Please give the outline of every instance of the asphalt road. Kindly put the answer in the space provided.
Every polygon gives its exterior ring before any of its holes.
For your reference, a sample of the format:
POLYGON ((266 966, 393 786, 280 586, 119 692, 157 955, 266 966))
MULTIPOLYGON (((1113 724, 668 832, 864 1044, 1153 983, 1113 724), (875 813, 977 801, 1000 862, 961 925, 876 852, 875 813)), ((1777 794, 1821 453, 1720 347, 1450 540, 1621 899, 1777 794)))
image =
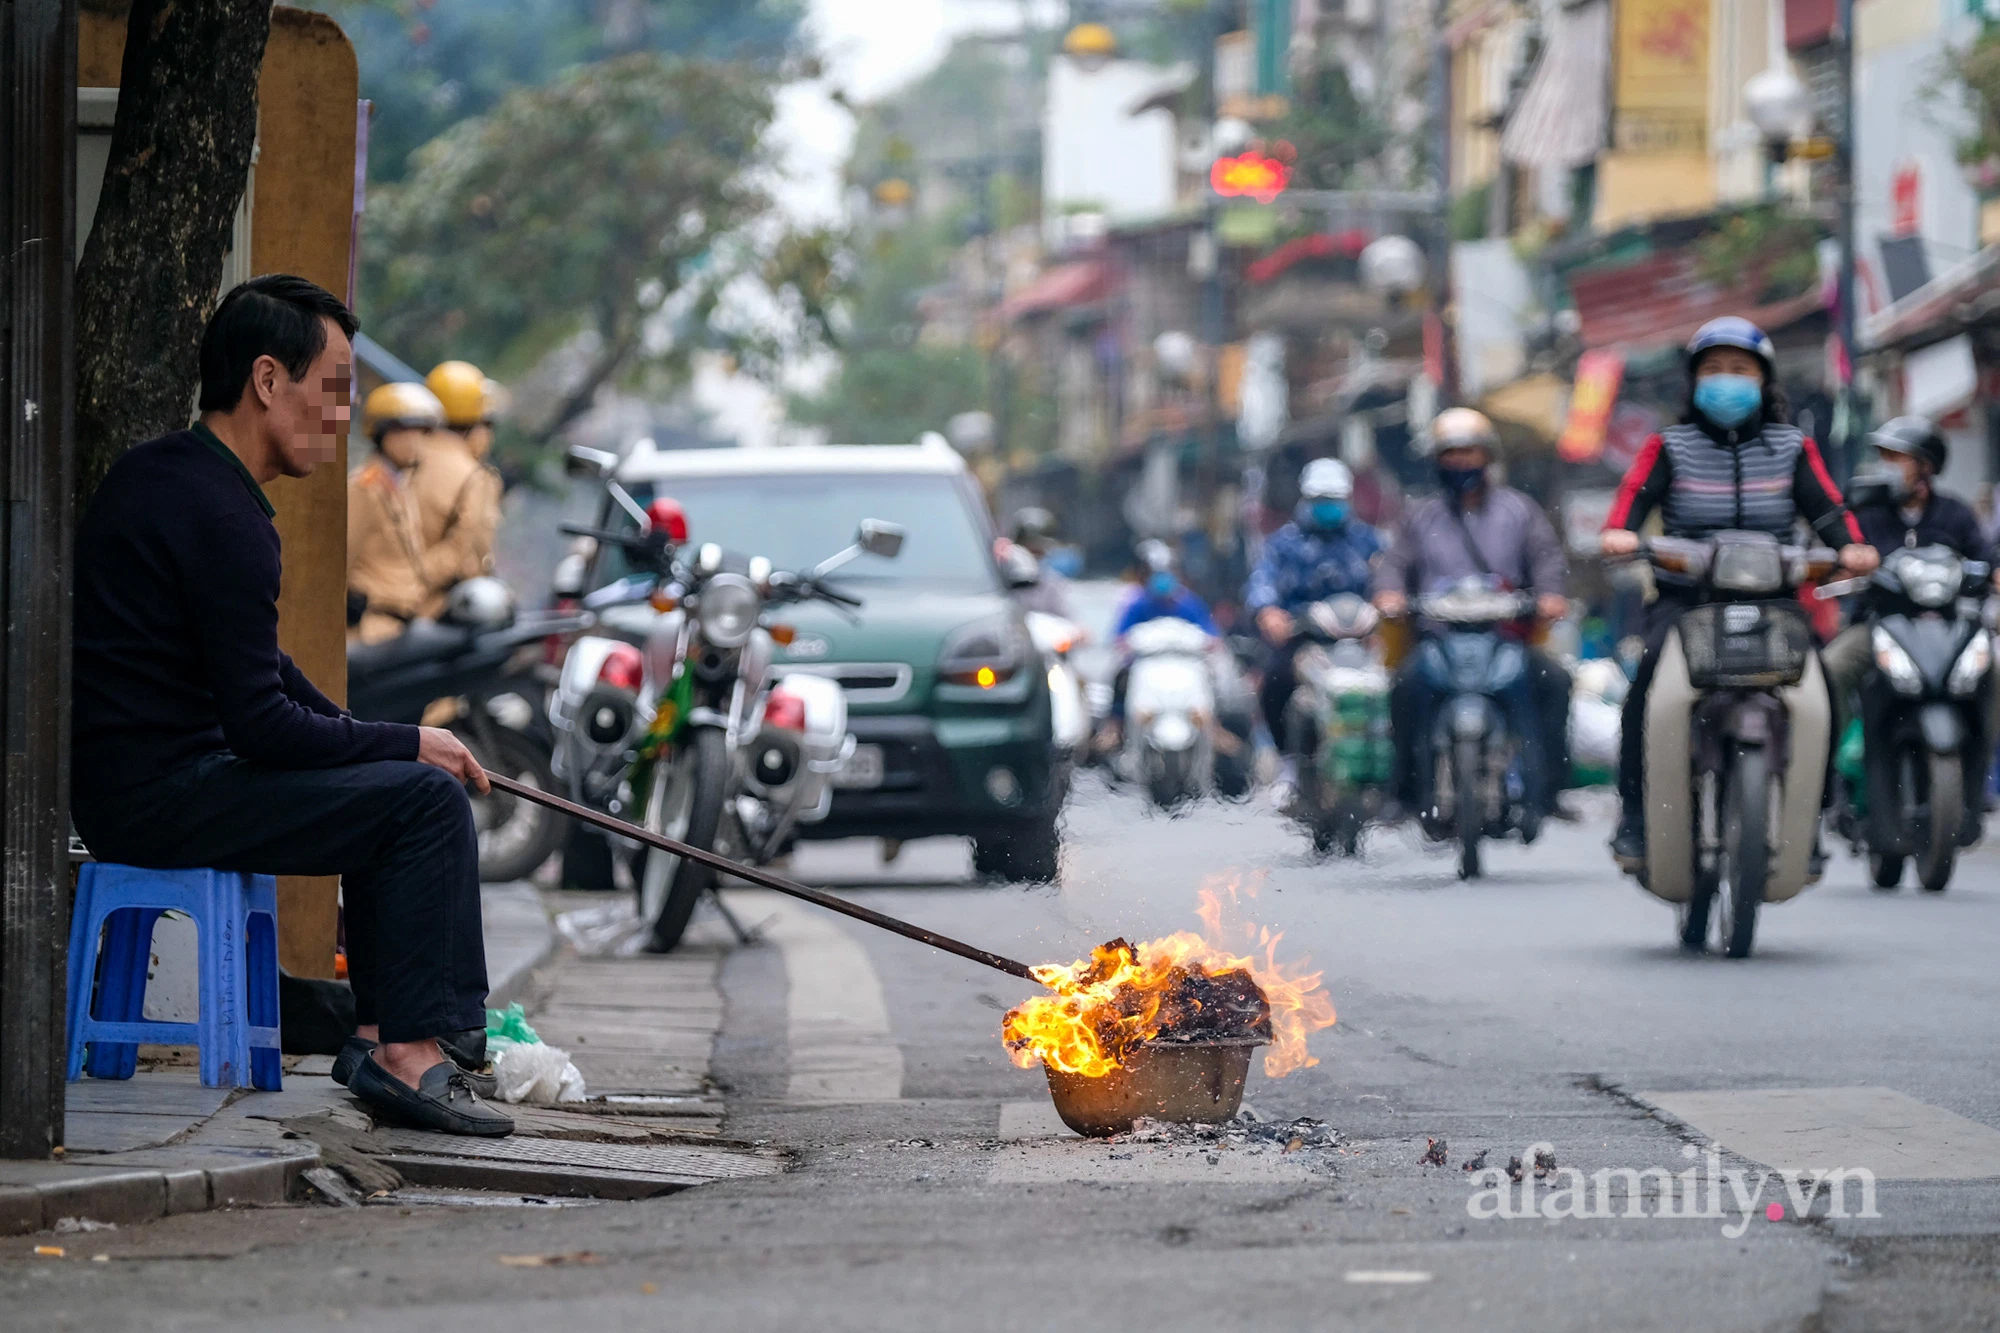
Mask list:
POLYGON ((196 1260, 0 1272, 0 1297, 42 1326, 565 1330, 623 1326, 909 1330, 1074 1327, 1117 1329, 1968 1329, 2000 1326, 2000 1083, 1994 1015, 2000 996, 2000 851, 1974 850, 1945 896, 1873 893, 1858 862, 1838 857, 1825 883, 1766 916, 1751 960, 1683 956, 1673 944, 1672 914, 1611 871, 1601 802, 1533 848, 1495 848, 1486 881, 1459 884, 1449 859, 1382 832, 1361 862, 1312 862, 1301 837, 1258 803, 1166 818, 1089 783, 1075 804, 1059 888, 974 888, 956 843, 914 845, 885 869, 867 844, 807 848, 794 870, 880 907, 1026 961, 1069 960, 1113 934, 1139 938, 1194 925, 1195 893, 1213 876, 1256 887, 1251 913, 1324 971, 1341 1021, 1312 1042, 1319 1064, 1277 1081, 1253 1070, 1247 1101, 1266 1123, 1316 1117, 1334 1137, 1287 1129, 1273 1142, 1093 1144, 1057 1133, 1041 1074, 1010 1065, 998 1039, 999 1010, 1026 995, 1020 981, 772 898, 739 901, 769 937, 725 964, 727 1014, 717 1057, 734 1135, 793 1146, 801 1168, 782 1177, 709 1186, 668 1199, 552 1212, 387 1210, 178 1219, 196 1260), (496 1253, 583 1251, 602 1263, 528 1270, 497 1267, 496 1253), (1526 1158, 1520 1186, 1460 1169, 1483 1149, 1491 1167, 1526 1158), (1806 1169, 1849 1171, 1817 1196, 1792 1176, 1806 1169), (1531 1172, 1538 1142, 1557 1163, 1544 1181, 1531 1172), (1431 1139, 1443 1140, 1444 1167, 1421 1162, 1431 1139), (1636 1196, 1612 1187, 1651 1168, 1636 1196))

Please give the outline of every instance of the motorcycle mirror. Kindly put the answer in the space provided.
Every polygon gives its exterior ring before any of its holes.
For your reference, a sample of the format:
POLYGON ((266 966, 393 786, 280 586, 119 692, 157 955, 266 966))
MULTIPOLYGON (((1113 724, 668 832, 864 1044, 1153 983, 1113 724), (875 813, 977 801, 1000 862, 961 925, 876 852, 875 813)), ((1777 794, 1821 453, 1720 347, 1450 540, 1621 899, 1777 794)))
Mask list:
POLYGON ((1002 554, 1000 562, 1003 574, 1009 587, 1017 589, 1031 588, 1039 583, 1041 575, 1040 564, 1032 553, 1017 544, 1010 543, 1002 554))
POLYGON ((566 450, 565 471, 569 476, 587 476, 601 479, 610 475, 619 463, 619 457, 616 453, 573 444, 566 450))
POLYGON ((906 536, 906 529, 900 524, 871 518, 862 520, 858 529, 856 544, 869 554, 886 559, 894 559, 899 556, 906 536))

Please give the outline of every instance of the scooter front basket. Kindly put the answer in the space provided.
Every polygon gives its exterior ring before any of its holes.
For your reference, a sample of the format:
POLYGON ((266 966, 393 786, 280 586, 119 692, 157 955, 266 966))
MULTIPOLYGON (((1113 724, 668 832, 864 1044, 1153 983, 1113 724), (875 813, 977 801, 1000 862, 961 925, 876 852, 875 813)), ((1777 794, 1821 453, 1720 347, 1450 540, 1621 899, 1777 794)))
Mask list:
POLYGON ((1787 602, 1743 602, 1705 605, 1684 612, 1680 626, 1691 684, 1697 689, 1762 689, 1798 684, 1813 649, 1810 625, 1802 608, 1787 602))

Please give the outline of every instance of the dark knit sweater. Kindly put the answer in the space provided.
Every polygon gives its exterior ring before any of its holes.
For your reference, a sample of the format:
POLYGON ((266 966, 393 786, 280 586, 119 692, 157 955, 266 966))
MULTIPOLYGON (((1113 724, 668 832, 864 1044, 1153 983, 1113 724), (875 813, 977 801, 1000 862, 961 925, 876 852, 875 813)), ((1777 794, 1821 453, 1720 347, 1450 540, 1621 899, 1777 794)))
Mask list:
POLYGON ((278 768, 312 769, 377 760, 414 760, 418 751, 417 727, 355 720, 325 697, 277 646, 281 551, 268 500, 242 463, 208 430, 198 426, 133 447, 115 464, 97 491, 77 529, 74 589, 73 786, 83 802, 164 776, 206 753, 224 751, 278 768))

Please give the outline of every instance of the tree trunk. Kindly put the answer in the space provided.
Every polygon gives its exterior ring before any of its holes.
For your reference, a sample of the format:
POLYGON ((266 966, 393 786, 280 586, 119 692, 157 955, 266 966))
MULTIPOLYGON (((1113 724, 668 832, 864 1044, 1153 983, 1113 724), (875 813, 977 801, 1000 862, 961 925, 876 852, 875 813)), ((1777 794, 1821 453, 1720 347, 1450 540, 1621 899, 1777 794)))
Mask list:
POLYGON ((629 330, 606 340, 605 348, 576 386, 564 398, 556 411, 536 433, 536 438, 545 443, 552 441, 568 426, 593 406, 598 391, 623 369, 640 345, 641 331, 636 321, 629 330))
POLYGON ((258 84, 274 0, 135 0, 130 11, 116 118, 96 218, 77 269, 76 499, 80 509, 117 457, 130 445, 187 426, 199 378, 198 353, 203 324, 212 310, 256 137, 258 84))

